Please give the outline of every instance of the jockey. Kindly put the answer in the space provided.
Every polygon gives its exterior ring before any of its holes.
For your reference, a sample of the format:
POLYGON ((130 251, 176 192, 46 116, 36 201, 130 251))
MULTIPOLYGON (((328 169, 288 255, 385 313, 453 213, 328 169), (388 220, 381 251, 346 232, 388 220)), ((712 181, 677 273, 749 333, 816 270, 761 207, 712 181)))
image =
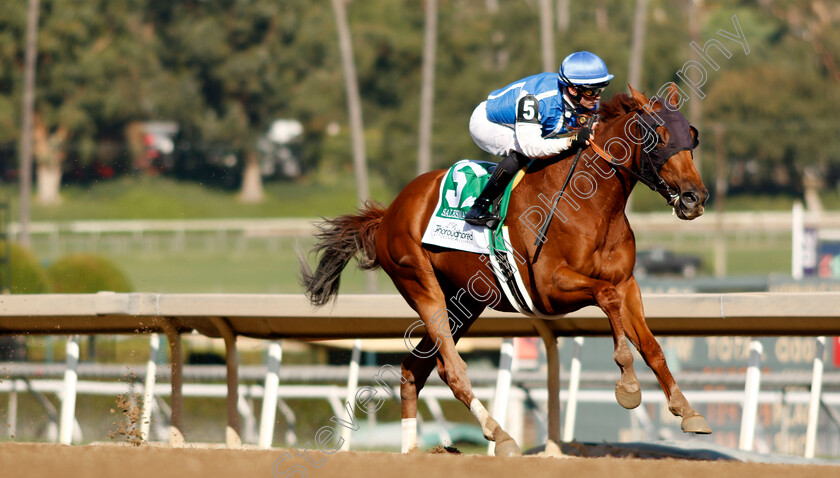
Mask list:
POLYGON ((558 74, 547 72, 530 76, 490 93, 487 99, 476 107, 470 120, 470 134, 478 146, 489 153, 503 157, 483 190, 465 217, 466 223, 494 227, 499 220, 497 212, 490 213, 490 206, 496 203, 515 174, 533 158, 543 158, 553 156, 570 148, 576 149, 587 144, 593 134, 591 121, 597 111, 600 95, 614 75, 610 74, 604 62, 593 53, 582 51, 568 55, 563 61, 558 74))

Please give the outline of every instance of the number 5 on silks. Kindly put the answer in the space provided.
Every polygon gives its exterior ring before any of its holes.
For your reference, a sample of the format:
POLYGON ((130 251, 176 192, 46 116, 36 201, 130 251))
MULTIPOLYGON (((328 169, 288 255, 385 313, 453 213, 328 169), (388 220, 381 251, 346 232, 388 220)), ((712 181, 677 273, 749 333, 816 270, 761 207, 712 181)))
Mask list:
POLYGON ((519 101, 517 109, 517 122, 535 123, 539 123, 539 102, 534 95, 527 95, 522 97, 519 101))

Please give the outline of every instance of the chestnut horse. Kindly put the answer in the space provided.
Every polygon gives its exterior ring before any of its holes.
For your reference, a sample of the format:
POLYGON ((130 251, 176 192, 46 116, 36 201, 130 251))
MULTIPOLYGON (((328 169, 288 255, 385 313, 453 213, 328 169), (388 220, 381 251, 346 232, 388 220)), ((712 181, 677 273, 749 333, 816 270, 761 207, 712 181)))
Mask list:
MULTIPOLYGON (((659 191, 681 219, 691 220, 701 215, 708 193, 693 163, 693 150, 697 144, 697 132, 677 109, 679 94, 672 83, 666 99, 648 98, 631 88, 632 95, 618 94, 602 106, 594 140, 584 151, 561 208, 539 242, 532 224, 534 208, 542 198, 556 197, 571 171, 570 154, 533 162, 512 193, 507 213, 510 245, 524 261, 518 265, 525 288, 540 316, 564 314, 595 304, 608 316, 614 339, 614 359, 622 373, 616 384, 616 400, 626 408, 636 408, 642 397, 626 338, 636 347, 657 378, 667 398, 669 410, 681 419, 684 432, 712 433, 704 418, 690 406, 668 369, 662 350, 646 324, 640 290, 634 275, 635 239, 624 210, 633 185, 640 181, 659 191)), ((312 305, 325 305, 338 291, 341 270, 357 254, 360 269, 383 268, 425 325, 426 335, 402 363, 401 401, 403 424, 403 453, 416 449, 417 396, 434 367, 457 399, 471 409, 487 439, 496 442, 496 454, 519 454, 519 448, 476 398, 455 344, 486 307, 512 312, 517 310, 506 300, 499 300, 500 294, 464 294, 472 275, 485 266, 486 255, 425 245, 420 242, 438 200, 437 196, 445 169, 422 174, 406 186, 387 209, 368 202, 357 214, 344 215, 321 223, 315 253, 321 253, 315 272, 301 259, 302 281, 312 305)), ((557 424, 559 430, 559 398, 555 397, 557 424)), ((559 441, 559 432, 548 438, 559 441)))

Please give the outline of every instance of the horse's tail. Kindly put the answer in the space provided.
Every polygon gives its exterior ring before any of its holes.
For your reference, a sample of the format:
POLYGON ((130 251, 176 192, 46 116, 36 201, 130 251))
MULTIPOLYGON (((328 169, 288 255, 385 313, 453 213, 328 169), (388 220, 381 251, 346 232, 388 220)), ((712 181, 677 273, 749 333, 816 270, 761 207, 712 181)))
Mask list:
POLYGON ((304 288, 307 299, 315 306, 325 305, 338 291, 342 271, 353 256, 360 255, 357 259, 358 267, 364 270, 373 270, 380 266, 376 253, 375 236, 386 210, 380 205, 369 200, 357 214, 349 214, 326 220, 316 225, 320 231, 316 236, 318 242, 313 250, 316 254, 321 253, 316 270, 312 271, 305 258, 299 253, 301 272, 301 283, 304 288))

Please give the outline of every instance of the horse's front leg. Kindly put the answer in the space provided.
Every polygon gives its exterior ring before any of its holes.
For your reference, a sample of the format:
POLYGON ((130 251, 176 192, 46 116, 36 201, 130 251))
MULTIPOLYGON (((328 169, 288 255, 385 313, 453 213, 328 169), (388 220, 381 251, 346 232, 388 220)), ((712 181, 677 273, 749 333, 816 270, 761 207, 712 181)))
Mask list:
POLYGON ((618 288, 624 298, 621 307, 623 322, 627 336, 635 345, 645 361, 655 374, 666 396, 669 410, 676 416, 682 417, 681 427, 684 432, 689 433, 707 434, 712 432, 704 417, 698 412, 692 408, 678 386, 669 369, 660 346, 647 325, 644 314, 640 290, 635 279, 631 278, 618 288))
POLYGON ((641 388, 633 367, 633 356, 627 344, 622 314, 622 296, 612 284, 608 282, 588 277, 566 267, 559 267, 552 276, 553 293, 560 297, 569 293, 587 293, 605 313, 609 319, 614 341, 614 359, 620 370, 621 374, 619 379, 616 383, 615 393, 618 403, 625 408, 630 409, 637 407, 641 402, 641 388))

